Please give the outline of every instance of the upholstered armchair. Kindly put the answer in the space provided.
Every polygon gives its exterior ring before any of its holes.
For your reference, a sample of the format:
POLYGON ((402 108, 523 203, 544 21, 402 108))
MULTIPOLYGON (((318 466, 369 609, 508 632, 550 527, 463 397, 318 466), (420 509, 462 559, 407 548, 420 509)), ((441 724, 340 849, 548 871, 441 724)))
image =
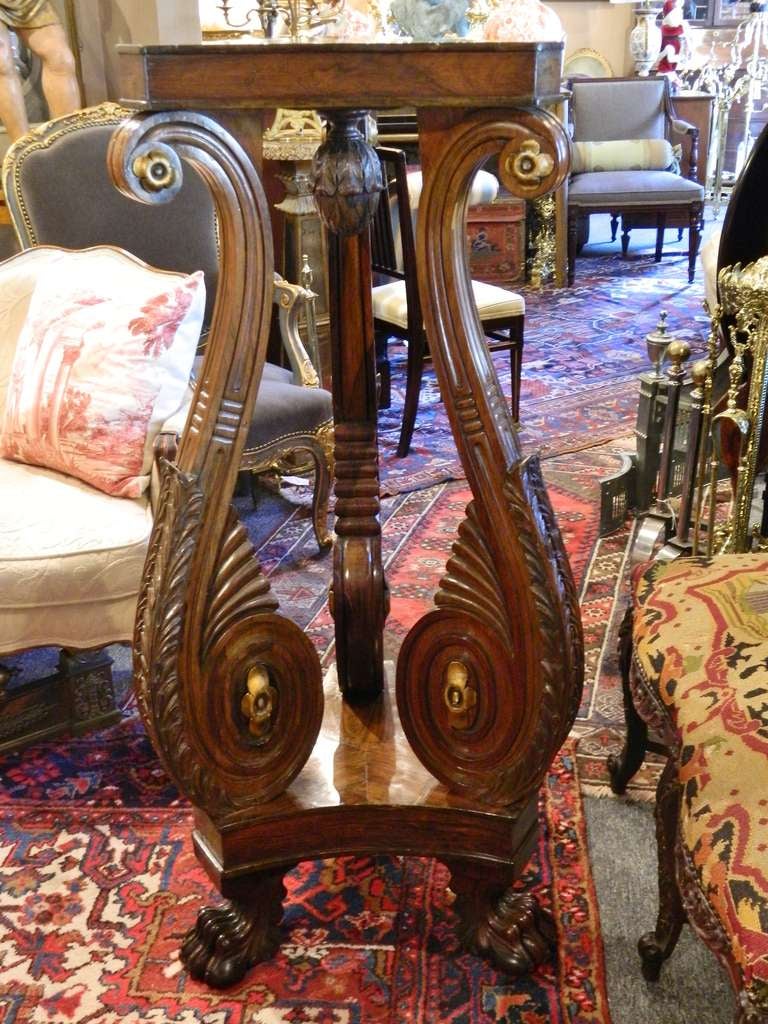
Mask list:
MULTIPOLYGON (((204 273, 206 286, 205 336, 210 323, 218 280, 218 234, 213 204, 209 191, 193 168, 185 168, 182 187, 172 202, 157 206, 142 206, 120 194, 111 183, 107 167, 107 149, 114 130, 130 113, 116 104, 103 104, 49 122, 18 140, 7 153, 3 166, 3 186, 12 222, 22 248, 44 244, 76 249, 97 245, 116 245, 156 267, 188 273, 199 268, 204 273)), ((314 469, 312 516, 317 542, 322 549, 330 545, 327 516, 333 437, 331 393, 319 387, 319 377, 307 354, 299 332, 299 320, 307 292, 279 278, 275 298, 279 313, 280 335, 288 366, 266 363, 241 468, 255 475, 287 468, 292 471, 314 469)))
POLYGON ((197 289, 196 278, 154 270, 117 249, 96 249, 74 254, 45 246, 25 251, 0 265, 0 493, 0 681, 0 750, 15 748, 36 739, 108 725, 118 717, 109 659, 100 649, 109 643, 131 641, 138 593, 152 521, 153 445, 171 456, 176 429, 184 425, 187 384, 200 332, 204 297, 201 290, 187 314, 170 304, 186 286, 197 289), (18 678, 19 662, 2 657, 45 646, 63 649, 52 675, 25 681, 18 678), (95 278, 119 280, 130 295, 145 296, 127 307, 102 295, 95 278), (158 359, 143 360, 142 351, 126 351, 125 339, 156 353, 158 359), (67 292, 66 273, 80 278, 67 292), (50 307, 50 323, 40 314, 44 302, 50 307), (164 320, 153 328, 153 308, 164 320), (151 406, 149 421, 142 413, 151 406))
POLYGON ((676 118, 670 97, 668 80, 662 76, 630 79, 577 79, 569 83, 572 94, 570 108, 573 148, 573 172, 568 185, 568 285, 574 284, 580 221, 594 213, 610 213, 615 221, 620 214, 622 221, 622 250, 626 255, 631 227, 652 223, 657 231, 655 259, 661 261, 665 229, 686 227, 689 231, 688 260, 689 281, 693 280, 703 214, 704 188, 696 181, 698 129, 676 118), (684 141, 690 146, 689 178, 677 174, 673 144, 684 141))
MULTIPOLYGON (((132 639, 137 597, 160 481, 158 458, 172 459, 185 426, 200 358, 196 355, 206 302, 203 288, 197 301, 197 317, 173 366, 173 389, 163 384, 161 416, 149 420, 140 485, 116 483, 100 467, 106 457, 122 458, 125 439, 134 435, 159 373, 152 366, 138 389, 137 408, 124 408, 124 395, 132 392, 125 374, 116 378, 111 343, 126 334, 138 338, 157 307, 164 318, 149 347, 162 347, 176 320, 156 300, 135 303, 130 316, 113 330, 103 311, 97 282, 110 277, 163 293, 180 282, 202 280, 202 274, 184 275, 156 270, 115 247, 102 247, 76 252, 40 245, 29 249, 0 265, 0 491, 7 498, 0 506, 0 752, 69 731, 80 732, 105 726, 119 719, 109 659, 102 647, 132 639), (66 292, 45 333, 37 328, 40 312, 31 307, 41 283, 50 290, 67 271, 76 281, 71 302, 66 292), (39 648, 60 649, 58 664, 40 674, 40 664, 51 663, 51 656, 20 660, 11 656, 39 648), (90 357, 82 339, 97 334, 104 319, 109 333, 98 359, 90 357), (70 366, 80 360, 90 371, 82 380, 73 378, 70 366), (77 306, 96 310, 94 322, 79 320, 77 306), (23 341, 30 353, 19 363, 18 350, 23 341), (109 405, 109 395, 117 395, 117 407, 109 405), (80 288, 92 290, 82 300, 80 288), (18 391, 14 406, 8 397, 18 391)), ((252 419, 242 466, 262 471, 303 450, 320 462, 315 498, 324 514, 328 493, 322 469, 327 463, 324 450, 313 451, 312 407, 298 404, 315 389, 293 385, 291 370, 266 365, 261 414, 252 419), (290 435, 287 418, 307 431, 290 435)), ((296 335, 296 288, 276 278, 274 297, 288 337, 296 335)), ((325 514, 314 521, 317 537, 326 540, 325 514)))

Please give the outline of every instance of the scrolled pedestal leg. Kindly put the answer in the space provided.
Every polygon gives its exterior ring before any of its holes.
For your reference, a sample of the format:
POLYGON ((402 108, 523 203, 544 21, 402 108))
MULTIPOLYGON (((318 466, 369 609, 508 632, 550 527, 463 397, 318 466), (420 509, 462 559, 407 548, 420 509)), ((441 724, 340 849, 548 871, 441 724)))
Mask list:
POLYGON ((485 865, 473 865, 462 862, 452 862, 448 865, 451 872, 451 888, 456 896, 455 910, 459 918, 458 932, 461 943, 467 951, 486 957, 504 971, 514 975, 527 974, 550 957, 556 942, 556 929, 551 914, 540 906, 533 894, 512 890, 509 886, 510 878, 496 875, 485 865))
POLYGON ((206 907, 199 912, 195 925, 187 932, 181 947, 181 960, 192 977, 214 988, 226 988, 238 983, 252 966, 275 955, 281 941, 279 925, 283 914, 282 902, 285 892, 282 871, 264 873, 250 880, 247 895, 218 907, 206 907))

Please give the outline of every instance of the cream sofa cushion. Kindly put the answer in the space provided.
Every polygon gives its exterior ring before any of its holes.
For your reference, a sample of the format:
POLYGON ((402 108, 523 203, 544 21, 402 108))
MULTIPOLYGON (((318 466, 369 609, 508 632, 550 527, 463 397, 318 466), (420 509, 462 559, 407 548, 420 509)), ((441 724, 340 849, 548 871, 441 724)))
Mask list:
MULTIPOLYGON (((525 314, 525 303, 523 297, 517 293, 491 284, 472 280, 472 286, 475 303, 481 321, 502 316, 525 314)), ((372 288, 372 301, 374 318, 407 329, 407 307, 405 281, 395 281, 372 288)))
POLYGON ((137 596, 153 519, 146 497, 133 500, 113 498, 75 479, 45 469, 0 459, 0 491, 6 499, 0 504, 0 653, 46 645, 84 648, 132 638, 137 596))
POLYGON ((52 267, 66 256, 65 251, 43 247, 39 247, 24 252, 0 263, 0 422, 4 414, 6 395, 16 349, 16 342, 26 319, 29 306, 39 275, 46 267, 52 267))

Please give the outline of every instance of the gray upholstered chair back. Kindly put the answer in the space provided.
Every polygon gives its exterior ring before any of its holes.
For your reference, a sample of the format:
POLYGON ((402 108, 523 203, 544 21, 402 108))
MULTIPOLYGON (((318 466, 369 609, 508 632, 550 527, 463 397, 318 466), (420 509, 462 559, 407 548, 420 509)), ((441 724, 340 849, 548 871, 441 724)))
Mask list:
POLYGON ((211 319, 218 275, 217 237, 214 210, 210 192, 197 173, 185 164, 183 186, 174 201, 157 206, 144 206, 120 194, 110 180, 106 160, 108 143, 116 125, 130 113, 110 104, 57 119, 34 134, 26 136, 9 151, 4 170, 5 193, 13 212, 22 247, 43 244, 77 249, 104 244, 119 246, 157 268, 185 272, 204 270, 207 292, 206 325, 211 319))
POLYGON ((668 93, 668 82, 663 76, 628 80, 614 79, 580 79, 571 81, 572 97, 571 103, 574 141, 595 141, 664 138, 667 134, 665 113, 668 93))

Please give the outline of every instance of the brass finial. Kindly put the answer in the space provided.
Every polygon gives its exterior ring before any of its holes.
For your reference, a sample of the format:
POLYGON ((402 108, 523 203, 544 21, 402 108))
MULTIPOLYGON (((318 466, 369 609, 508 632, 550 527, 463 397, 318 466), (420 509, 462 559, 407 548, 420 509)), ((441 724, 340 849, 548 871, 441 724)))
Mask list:
POLYGON ((691 375, 693 384, 695 388, 702 388, 706 381, 709 371, 709 361, 706 359, 700 359, 693 363, 691 369, 691 375))
POLYGON ((646 345, 649 358, 653 364, 656 378, 661 376, 661 368, 666 354, 670 339, 667 333, 667 312, 662 310, 659 315, 659 319, 657 324, 655 330, 646 335, 646 345))
POLYGON ((688 342, 680 340, 674 340, 668 343, 667 354, 673 365, 674 370, 679 372, 683 362, 689 358, 691 349, 688 342))

